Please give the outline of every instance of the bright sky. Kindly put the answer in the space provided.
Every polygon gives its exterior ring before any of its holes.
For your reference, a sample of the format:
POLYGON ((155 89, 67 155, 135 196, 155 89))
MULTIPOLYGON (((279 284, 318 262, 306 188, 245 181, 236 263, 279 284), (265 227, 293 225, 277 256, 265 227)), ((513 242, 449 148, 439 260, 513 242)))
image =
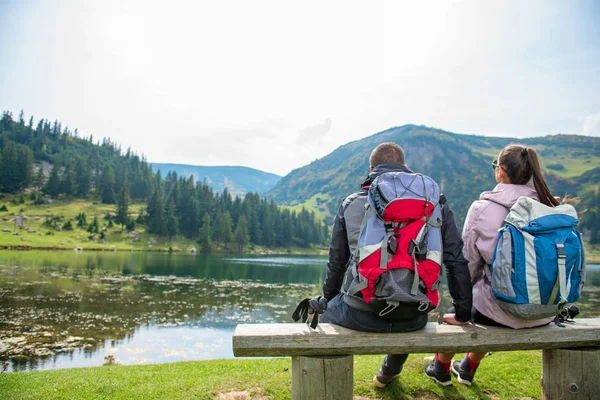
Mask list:
POLYGON ((600 3, 596 1, 413 1, 407 2, 299 1, 183 1, 155 2, 144 0, 52 1, 0 0, 0 109, 42 118, 55 119, 86 136, 107 137, 146 156, 149 161, 209 165, 243 165, 283 175, 325 155, 344 144, 394 126, 412 123, 432 126, 459 133, 520 136, 572 133, 600 136, 600 3))

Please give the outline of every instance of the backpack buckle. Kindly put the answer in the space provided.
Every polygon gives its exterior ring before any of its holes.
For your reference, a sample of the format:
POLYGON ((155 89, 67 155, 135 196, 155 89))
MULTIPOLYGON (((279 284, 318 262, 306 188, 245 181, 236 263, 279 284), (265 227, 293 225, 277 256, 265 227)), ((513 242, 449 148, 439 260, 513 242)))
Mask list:
POLYGON ((427 302, 420 302, 418 307, 418 311, 424 312, 425 311, 429 308, 429 303, 427 302))
POLYGON ((411 239, 411 241, 409 245, 409 253, 413 255, 414 257, 420 261, 424 261, 426 259, 427 253, 427 246, 426 242, 422 242, 418 243, 413 239, 411 239))
POLYGON ((397 240, 400 236, 399 234, 395 234, 388 237, 387 246, 387 250, 390 254, 395 255, 397 251, 398 247, 398 243, 397 240))

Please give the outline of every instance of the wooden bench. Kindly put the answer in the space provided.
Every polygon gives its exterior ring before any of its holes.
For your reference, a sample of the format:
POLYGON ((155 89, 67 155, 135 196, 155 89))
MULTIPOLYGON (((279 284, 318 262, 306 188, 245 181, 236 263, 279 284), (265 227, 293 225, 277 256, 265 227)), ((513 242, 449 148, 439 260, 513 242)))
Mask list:
POLYGON ((314 332, 305 324, 242 324, 237 326, 233 336, 233 351, 235 356, 246 357, 292 356, 292 399, 333 399, 337 400, 352 399, 353 389, 353 354, 386 354, 485 351, 501 351, 543 349, 542 388, 545 399, 589 399, 600 398, 600 318, 582 319, 561 328, 553 324, 539 328, 516 330, 478 325, 457 326, 428 323, 424 329, 415 332, 382 334, 360 332, 329 324, 319 324, 314 332))

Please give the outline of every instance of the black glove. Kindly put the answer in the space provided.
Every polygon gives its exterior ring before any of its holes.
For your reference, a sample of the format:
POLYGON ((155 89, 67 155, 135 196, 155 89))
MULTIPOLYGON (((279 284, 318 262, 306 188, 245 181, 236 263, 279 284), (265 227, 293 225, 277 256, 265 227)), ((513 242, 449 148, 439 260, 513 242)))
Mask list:
POLYGON ((315 329, 318 323, 319 315, 325 311, 327 307, 327 301, 323 296, 318 296, 311 299, 307 298, 302 300, 298 305, 292 316, 293 319, 296 323, 299 319, 303 322, 308 322, 309 315, 313 315, 310 325, 311 329, 315 329))
POLYGON ((323 313, 327 308, 327 300, 326 298, 321 296, 317 296, 317 297, 310 299, 308 313, 311 314, 315 313, 318 314, 323 314, 323 313))

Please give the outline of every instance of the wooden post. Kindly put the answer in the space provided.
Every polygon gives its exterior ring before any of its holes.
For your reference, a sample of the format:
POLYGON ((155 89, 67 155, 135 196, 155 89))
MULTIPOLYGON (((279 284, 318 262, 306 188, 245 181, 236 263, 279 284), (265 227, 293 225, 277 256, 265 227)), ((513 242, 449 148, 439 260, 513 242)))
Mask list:
POLYGON ((547 400, 562 399, 560 400, 577 399, 590 399, 599 398, 600 394, 600 348, 559 349, 543 350, 542 385, 543 399, 547 400))
POLYGON ((296 356, 292 357, 292 400, 351 400, 353 396, 353 356, 296 356))

